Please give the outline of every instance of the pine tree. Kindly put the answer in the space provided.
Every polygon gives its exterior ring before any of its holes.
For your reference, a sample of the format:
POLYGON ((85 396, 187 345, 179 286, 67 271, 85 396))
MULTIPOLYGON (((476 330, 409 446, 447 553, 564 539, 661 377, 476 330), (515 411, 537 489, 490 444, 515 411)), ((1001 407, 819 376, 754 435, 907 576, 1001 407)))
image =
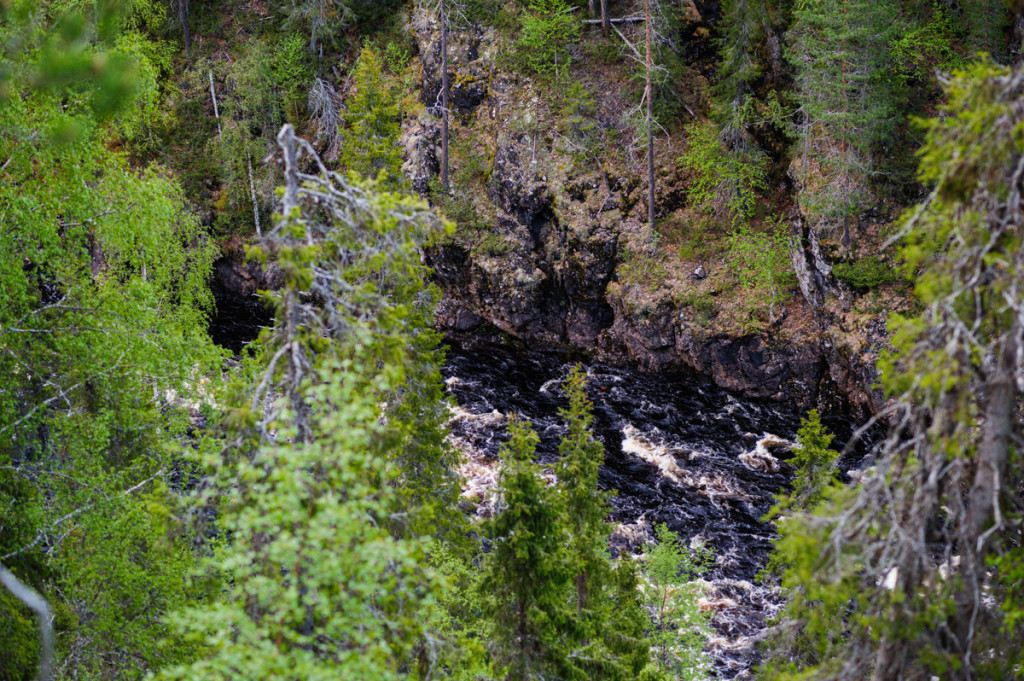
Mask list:
POLYGON ((342 165, 347 169, 358 173, 368 179, 380 179, 388 189, 405 189, 407 182, 401 172, 402 152, 397 140, 401 131, 401 116, 397 97, 390 89, 384 79, 380 57, 374 49, 368 46, 361 51, 354 73, 354 93, 347 103, 348 110, 342 115, 346 125, 343 135, 345 139, 340 158, 342 165))
POLYGON ((491 643, 491 656, 498 665, 507 669, 507 678, 515 681, 548 678, 551 671, 564 667, 560 636, 573 612, 566 599, 572 583, 573 567, 566 548, 568 540, 561 501, 556 487, 548 487, 533 462, 538 437, 528 424, 513 416, 508 425, 510 440, 502 447, 503 466, 498 486, 498 505, 495 515, 487 524, 487 535, 494 545, 484 564, 483 592, 489 600, 488 611, 496 625, 495 636, 491 643))
POLYGON ((895 96, 884 73, 887 68, 887 50, 896 22, 896 6, 893 0, 844 0, 838 3, 827 0, 809 0, 795 6, 793 26, 788 34, 790 43, 787 55, 796 68, 795 87, 801 113, 794 169, 800 184, 798 198, 801 210, 815 228, 829 229, 841 223, 844 246, 848 248, 850 240, 850 221, 870 200, 869 182, 872 170, 872 152, 893 119, 895 96))

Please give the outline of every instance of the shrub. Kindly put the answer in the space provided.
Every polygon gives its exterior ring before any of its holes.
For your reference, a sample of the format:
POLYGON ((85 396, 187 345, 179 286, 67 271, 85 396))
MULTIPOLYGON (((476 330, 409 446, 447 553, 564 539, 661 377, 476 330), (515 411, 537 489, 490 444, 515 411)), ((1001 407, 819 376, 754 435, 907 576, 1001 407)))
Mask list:
POLYGON ((891 283, 897 279, 893 268, 876 256, 872 256, 852 263, 839 263, 833 267, 833 273, 837 279, 856 289, 867 290, 886 284, 891 283))
POLYGON ((756 212, 758 196, 767 190, 768 159, 763 153, 753 147, 748 151, 726 149, 719 138, 717 125, 706 122, 696 122, 687 127, 688 148, 679 161, 682 167, 696 174, 696 178, 690 188, 690 201, 693 206, 720 219, 726 219, 734 227, 740 220, 752 218, 756 212))
POLYGON ((760 310, 766 310, 771 319, 774 314, 774 305, 782 296, 783 289, 795 281, 789 254, 789 238, 779 222, 774 222, 767 232, 755 232, 747 225, 742 225, 728 238, 729 250, 728 258, 733 266, 740 285, 750 299, 750 310, 755 313, 760 310))

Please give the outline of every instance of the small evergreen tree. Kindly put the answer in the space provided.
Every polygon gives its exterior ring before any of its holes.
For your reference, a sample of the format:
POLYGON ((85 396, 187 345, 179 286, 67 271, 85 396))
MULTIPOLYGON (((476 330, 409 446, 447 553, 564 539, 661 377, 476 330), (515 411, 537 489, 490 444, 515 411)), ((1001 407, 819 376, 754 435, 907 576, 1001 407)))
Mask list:
POLYGON ((529 0, 529 10, 522 15, 522 29, 518 44, 519 55, 525 66, 536 74, 544 77, 557 76, 569 63, 569 47, 580 39, 581 29, 579 21, 570 12, 572 6, 564 0, 529 0))
POLYGON ((702 649, 710 633, 710 614, 699 608, 698 601, 704 589, 696 580, 706 572, 712 559, 710 551, 704 548, 691 552, 664 523, 656 527, 657 544, 647 549, 643 570, 645 578, 644 597, 650 618, 650 630, 649 639, 653 649, 652 664, 663 673, 685 681, 698 681, 707 677, 710 666, 702 649))
POLYGON ((608 524, 604 521, 608 511, 608 494, 597 488, 599 467, 603 462, 604 447, 592 437, 592 406, 585 394, 586 375, 581 366, 576 365, 566 378, 564 389, 569 401, 569 407, 560 411, 567 424, 567 431, 559 445, 560 458, 556 470, 565 499, 565 510, 569 533, 569 553, 574 563, 577 613, 581 616, 591 605, 588 601, 608 580, 610 569, 607 553, 608 524))
POLYGON ((610 525, 607 521, 609 493, 598 490, 598 471, 604 459, 604 447, 594 438, 592 406, 586 395, 586 372, 577 364, 566 377, 564 389, 570 405, 560 412, 568 427, 559 444, 560 457, 556 470, 564 500, 564 519, 568 532, 568 550, 575 594, 575 618, 564 636, 571 644, 565 677, 594 679, 633 679, 647 663, 646 646, 642 636, 642 610, 637 599, 635 573, 628 558, 621 559, 619 568, 614 570, 608 552, 610 525))
POLYGON ((354 73, 355 92, 347 103, 347 112, 341 114, 346 125, 343 135, 345 139, 340 156, 341 163, 347 169, 358 173, 368 179, 379 179, 389 189, 404 189, 407 183, 401 172, 402 152, 397 140, 401 130, 401 116, 397 97, 386 84, 382 71, 381 59, 374 49, 368 46, 361 51, 354 73))

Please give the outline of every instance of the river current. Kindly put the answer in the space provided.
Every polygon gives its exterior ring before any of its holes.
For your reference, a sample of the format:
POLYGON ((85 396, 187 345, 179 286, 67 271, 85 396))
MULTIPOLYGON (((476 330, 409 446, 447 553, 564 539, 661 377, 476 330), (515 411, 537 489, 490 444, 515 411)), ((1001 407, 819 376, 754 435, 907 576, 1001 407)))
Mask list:
MULTIPOLYGON (((605 461, 599 476, 599 487, 615 491, 609 515, 615 526, 611 550, 637 552, 652 538, 654 525, 664 523, 686 541, 709 544, 715 550, 715 564, 706 576, 708 589, 701 606, 712 611, 715 633, 708 648, 717 678, 748 678, 757 658, 756 644, 779 607, 778 589, 758 581, 757 575, 767 562, 774 533, 771 525, 760 521, 793 473, 785 462, 798 430, 800 415, 777 405, 746 401, 686 375, 657 375, 583 362, 589 379, 588 396, 594 403, 595 434, 605 447, 605 461)), ((454 398, 450 440, 463 455, 464 495, 477 515, 488 516, 493 508, 493 491, 500 470, 499 447, 504 440, 507 417, 515 412, 527 418, 541 437, 537 459, 543 464, 554 463, 564 426, 557 412, 566 405, 560 384, 575 363, 566 356, 478 338, 451 343, 444 371, 448 393, 454 398)), ((841 435, 849 432, 848 424, 840 419, 822 419, 841 435)))

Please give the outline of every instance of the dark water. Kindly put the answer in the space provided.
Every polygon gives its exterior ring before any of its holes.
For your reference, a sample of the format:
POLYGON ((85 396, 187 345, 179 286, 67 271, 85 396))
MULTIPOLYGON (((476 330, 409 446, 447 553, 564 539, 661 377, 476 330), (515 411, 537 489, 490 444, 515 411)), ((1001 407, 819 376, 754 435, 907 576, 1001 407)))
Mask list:
MULTIPOLYGON (((798 428, 800 415, 776 405, 745 401, 683 375, 648 375, 624 369, 584 363, 589 377, 588 395, 594 404, 596 434, 605 446, 606 458, 598 480, 601 488, 617 490, 610 518, 620 525, 613 537, 613 549, 636 551, 651 537, 654 524, 664 523, 685 539, 709 543, 716 551, 716 564, 707 577, 710 584, 705 606, 713 610, 717 635, 710 643, 716 674, 723 678, 746 678, 756 658, 756 641, 779 606, 775 588, 758 582, 756 576, 767 560, 774 532, 759 520, 773 504, 772 495, 786 485, 792 474, 784 460, 798 428)), ((444 372, 449 391, 458 403, 451 425, 453 443, 466 454, 467 496, 477 504, 477 514, 490 514, 489 490, 496 481, 499 464, 497 452, 505 437, 505 416, 515 412, 528 418, 541 436, 540 461, 548 464, 557 458, 557 444, 564 429, 557 411, 566 405, 559 384, 574 364, 564 355, 511 347, 482 339, 452 344, 444 372)), ((825 421, 843 435, 850 427, 839 418, 825 421)))

